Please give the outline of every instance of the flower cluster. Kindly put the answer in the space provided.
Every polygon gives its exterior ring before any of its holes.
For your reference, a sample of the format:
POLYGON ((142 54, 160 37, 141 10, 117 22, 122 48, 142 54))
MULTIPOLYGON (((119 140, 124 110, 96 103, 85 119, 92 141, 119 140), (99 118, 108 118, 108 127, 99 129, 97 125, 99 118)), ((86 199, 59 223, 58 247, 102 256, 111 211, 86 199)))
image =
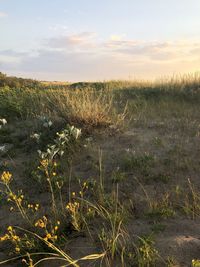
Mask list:
POLYGON ((66 208, 69 213, 71 217, 71 222, 73 226, 76 231, 80 231, 81 229, 81 224, 80 207, 80 203, 76 201, 72 201, 74 202, 69 202, 66 206, 66 208))
POLYGON ((70 149, 70 145, 76 141, 81 135, 81 130, 73 126, 69 126, 69 124, 66 129, 64 129, 61 133, 57 132, 57 137, 58 138, 54 139, 54 144, 48 145, 46 152, 41 152, 43 151, 38 150, 39 155, 41 159, 48 159, 52 161, 57 155, 61 157, 62 155, 63 157, 64 152, 68 150, 69 153, 70 149))
POLYGON ((48 220, 47 220, 46 216, 43 216, 42 219, 37 220, 35 224, 35 227, 43 228, 46 229, 48 220))
POLYGON ((17 235, 15 230, 14 230, 12 226, 10 226, 7 228, 7 232, 4 236, 0 237, 0 241, 2 242, 8 240, 12 242, 15 246, 15 252, 19 253, 20 251, 20 244, 21 238, 17 235))
POLYGON ((66 209, 70 211, 71 213, 75 213, 78 209, 79 210, 80 205, 81 204, 75 201, 74 203, 70 202, 66 205, 66 209))
POLYGON ((12 174, 10 172, 6 171, 4 171, 1 176, 0 180, 6 185, 8 185, 10 182, 12 178, 12 174))
POLYGON ((50 162, 49 161, 48 159, 44 159, 40 161, 40 165, 44 168, 47 168, 48 167, 50 162))
MULTIPOLYGON (((15 203, 15 204, 20 212, 23 218, 29 221, 29 219, 26 213, 26 211, 24 207, 24 201, 23 203, 24 197, 24 196, 22 192, 23 191, 19 191, 17 195, 12 189, 10 185, 11 179, 12 179, 12 175, 10 172, 6 171, 4 171, 1 176, 0 178, 0 182, 4 184, 6 189, 5 192, 5 193, 7 197, 7 201, 15 203)), ((12 207, 11 206, 10 211, 13 211, 14 208, 12 207)))
POLYGON ((43 218, 38 219, 35 223, 35 227, 42 229, 44 231, 45 235, 43 238, 44 241, 49 241, 54 242, 58 239, 57 232, 59 228, 60 222, 61 221, 57 221, 55 225, 53 226, 55 227, 51 227, 51 230, 48 230, 48 220, 46 216, 41 217, 43 218))
POLYGON ((38 203, 36 204, 29 204, 27 205, 28 209, 32 210, 33 211, 38 211, 40 206, 38 203))
POLYGON ((24 198, 24 196, 25 195, 21 194, 18 196, 12 192, 11 191, 8 195, 8 199, 7 200, 9 201, 7 202, 12 201, 21 206, 22 202, 24 198))

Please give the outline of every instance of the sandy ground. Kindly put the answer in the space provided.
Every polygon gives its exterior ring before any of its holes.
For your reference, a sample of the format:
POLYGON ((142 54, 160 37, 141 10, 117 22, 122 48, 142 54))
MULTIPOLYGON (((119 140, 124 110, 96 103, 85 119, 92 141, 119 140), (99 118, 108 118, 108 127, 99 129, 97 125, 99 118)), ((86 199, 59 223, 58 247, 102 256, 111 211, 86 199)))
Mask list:
MULTIPOLYGON (((112 185, 110 177, 112 176, 113 172, 119 170, 125 174, 125 179, 119 183, 120 196, 125 206, 131 200, 134 204, 134 208, 127 224, 127 228, 131 237, 150 234, 155 226, 159 224, 163 226, 161 230, 154 232, 155 245, 163 259, 170 257, 174 259, 174 264, 169 266, 190 267, 192 259, 200 259, 200 219, 198 215, 194 220, 178 210, 175 215, 169 218, 158 217, 154 218, 144 215, 148 213, 148 202, 138 180, 142 183, 143 187, 151 199, 161 199, 165 193, 174 191, 177 185, 183 188, 188 193, 187 180, 189 177, 198 190, 200 186, 199 174, 200 168, 200 159, 199 155, 200 149, 199 142, 198 127, 194 128, 194 132, 184 131, 173 122, 151 121, 144 124, 136 123, 127 130, 113 134, 96 134, 91 136, 92 141, 84 147, 74 161, 73 171, 73 175, 83 179, 95 178, 98 174, 98 170, 94 168, 98 161, 99 148, 102 150, 105 182, 107 188, 112 185), (127 157, 140 157, 144 155, 151 155, 153 159, 152 165, 145 161, 142 168, 138 166, 131 168, 124 167, 127 157), (160 175, 169 177, 168 182, 163 182, 160 175)), ((17 149, 14 156, 7 154, 1 157, 0 162, 0 166, 5 166, 14 174, 17 187, 20 188, 32 194, 31 199, 41 199, 44 206, 48 204, 48 197, 46 193, 40 192, 37 195, 37 187, 30 188, 30 181, 28 177, 24 178, 24 172, 26 168, 27 161, 31 159, 31 154, 20 149, 17 149)), ((94 252, 91 242, 87 237, 78 237, 71 241, 69 250, 75 258, 85 254, 94 252)), ((0 212, 0 230, 2 234, 6 225, 13 225, 21 220, 17 212, 9 213, 6 202, 2 201, 0 212)), ((0 258, 3 259, 7 258, 9 248, 2 247, 0 250, 0 258)), ((58 266, 57 263, 45 264, 42 266, 58 266)), ((22 266, 15 263, 3 266, 22 266)), ((157 266, 159 267, 164 266, 162 259, 157 266)))

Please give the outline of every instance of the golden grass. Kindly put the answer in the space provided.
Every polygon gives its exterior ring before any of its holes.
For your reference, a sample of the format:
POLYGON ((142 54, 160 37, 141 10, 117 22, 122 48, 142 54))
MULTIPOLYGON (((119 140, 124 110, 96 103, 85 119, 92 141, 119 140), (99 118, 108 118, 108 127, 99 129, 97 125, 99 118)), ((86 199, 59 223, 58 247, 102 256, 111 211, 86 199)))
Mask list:
POLYGON ((49 105, 58 116, 66 120, 68 123, 73 124, 87 126, 104 126, 112 124, 112 120, 117 118, 115 116, 115 111, 113 107, 113 99, 111 94, 106 94, 102 91, 98 92, 96 90, 90 89, 78 90, 80 89, 74 90, 61 90, 57 91, 53 90, 48 92, 48 97, 49 105))
POLYGON ((32 89, 16 89, 4 88, 0 90, 0 115, 4 117, 10 117, 17 116, 23 118, 32 118, 40 116, 47 116, 53 118, 60 118, 71 124, 77 125, 84 128, 98 127, 102 127, 119 124, 124 118, 123 110, 119 115, 113 100, 113 95, 110 91, 106 93, 102 90, 97 90, 90 88, 84 88, 84 90, 78 89, 46 89, 42 90, 32 89))

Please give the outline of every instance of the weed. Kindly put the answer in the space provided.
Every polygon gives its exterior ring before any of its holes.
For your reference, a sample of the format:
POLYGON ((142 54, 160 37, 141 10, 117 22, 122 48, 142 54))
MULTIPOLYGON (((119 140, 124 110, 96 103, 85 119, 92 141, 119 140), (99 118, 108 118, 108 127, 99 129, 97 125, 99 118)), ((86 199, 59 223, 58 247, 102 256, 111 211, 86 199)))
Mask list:
POLYGON ((139 243, 137 248, 136 249, 137 253, 137 257, 136 260, 138 264, 139 267, 148 267, 155 266, 156 261, 158 258, 158 252, 154 247, 154 242, 151 235, 147 237, 139 237, 139 243))
MULTIPOLYGON (((9 172, 4 171, 2 174, 0 179, 0 183, 4 185, 5 189, 4 191, 3 191, 7 198, 7 201, 15 204, 17 208, 20 212, 20 213, 24 220, 25 218, 30 224, 30 220, 28 216, 25 208, 23 204, 24 196, 20 191, 18 194, 16 194, 14 193, 10 185, 12 178, 12 174, 9 172)), ((14 208, 12 207, 11 207, 12 209, 14 208)))
POLYGON ((190 215, 192 219, 194 219, 199 216, 200 216, 200 194, 195 188, 193 184, 192 184, 190 179, 188 179, 188 186, 189 192, 187 193, 183 192, 183 205, 181 204, 183 210, 189 217, 190 215))
POLYGON ((173 267, 177 266, 177 263, 175 259, 173 258, 175 257, 169 257, 171 256, 167 257, 166 267, 173 267))
POLYGON ((112 183, 116 184, 117 183, 123 182, 126 178, 126 173, 119 171, 121 170, 116 170, 115 172, 114 170, 111 176, 112 183))
POLYGON ((159 200, 153 201, 151 201, 150 205, 150 209, 148 213, 147 212, 147 216, 154 219, 158 218, 162 218, 167 219, 165 218, 173 217, 175 214, 175 212, 173 208, 172 203, 170 199, 170 195, 171 194, 167 193, 159 200))
POLYGON ((147 153, 143 154, 145 155, 138 156, 134 155, 126 156, 123 161, 122 164, 122 169, 126 170, 127 171, 139 171, 143 173, 147 173, 148 172, 150 167, 154 164, 154 157, 151 155, 147 153))

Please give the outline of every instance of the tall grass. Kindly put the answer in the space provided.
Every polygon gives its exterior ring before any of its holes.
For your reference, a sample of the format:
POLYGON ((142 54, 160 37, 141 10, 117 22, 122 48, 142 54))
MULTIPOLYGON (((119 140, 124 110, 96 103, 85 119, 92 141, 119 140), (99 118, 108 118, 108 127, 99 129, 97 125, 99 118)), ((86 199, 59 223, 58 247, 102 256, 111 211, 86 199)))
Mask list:
POLYGON ((116 111, 113 105, 113 98, 110 93, 106 94, 102 91, 97 91, 93 89, 89 88, 85 88, 84 90, 79 89, 71 90, 53 90, 48 92, 48 103, 49 107, 52 107, 52 112, 54 112, 59 116, 66 120, 72 124, 98 126, 105 126, 113 123, 111 121, 117 119, 116 111))
POLYGON ((199 101, 200 97, 200 73, 193 73, 195 74, 178 75, 171 77, 167 77, 153 81, 138 80, 122 81, 118 80, 90 83, 80 83, 65 85, 54 86, 53 84, 48 86, 44 85, 37 89, 35 88, 11 88, 7 86, 0 88, 0 115, 5 116, 32 117, 40 115, 54 115, 65 119, 69 122, 73 123, 90 125, 94 126, 107 125, 117 122, 118 116, 118 108, 122 114, 126 103, 131 97, 150 98, 155 98, 157 99, 164 96, 195 101, 199 101), (121 107, 121 101, 123 104, 121 107))
POLYGON ((0 89, 0 116, 5 117, 18 117, 23 119, 32 118, 39 116, 46 116, 63 119, 68 123, 85 127, 92 127, 107 126, 113 124, 118 124, 122 116, 118 113, 113 101, 113 95, 109 91, 106 95, 102 90, 98 91, 91 88, 85 88, 84 90, 78 89, 48 89, 44 90, 36 89, 13 89, 6 87, 0 89))

